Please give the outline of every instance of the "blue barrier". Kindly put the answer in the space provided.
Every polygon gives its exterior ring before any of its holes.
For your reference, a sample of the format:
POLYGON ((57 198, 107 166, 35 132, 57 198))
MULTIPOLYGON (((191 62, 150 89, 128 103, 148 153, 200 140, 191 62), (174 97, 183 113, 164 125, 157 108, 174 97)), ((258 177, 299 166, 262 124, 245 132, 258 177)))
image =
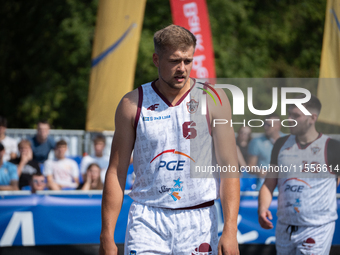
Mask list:
MULTIPOLYGON (((43 245, 76 244, 98 244, 101 227, 101 192, 77 193, 63 194, 59 193, 54 195, 48 192, 44 195, 2 195, 0 199, 0 246, 43 245)), ((267 244, 275 242, 275 230, 265 230, 260 227, 257 218, 257 196, 241 196, 240 209, 238 219, 238 239, 239 243, 267 244)), ((117 243, 124 243, 126 226, 129 208, 132 202, 131 198, 125 195, 121 213, 119 216, 116 228, 115 239, 117 243)), ((223 227, 222 209, 219 199, 215 203, 218 213, 218 227, 221 235, 223 227)), ((336 228, 333 240, 333 244, 340 244, 340 227, 336 225, 336 228)), ((275 227, 277 201, 275 198, 270 208, 274 217, 273 221, 275 227)))

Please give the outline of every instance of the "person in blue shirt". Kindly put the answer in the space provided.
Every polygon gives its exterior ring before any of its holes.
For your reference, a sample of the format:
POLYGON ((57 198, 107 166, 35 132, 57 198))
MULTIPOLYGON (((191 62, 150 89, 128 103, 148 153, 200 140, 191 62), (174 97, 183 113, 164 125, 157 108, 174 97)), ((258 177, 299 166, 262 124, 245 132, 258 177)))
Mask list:
POLYGON ((49 136, 50 129, 50 125, 47 121, 43 120, 42 120, 38 122, 37 129, 37 134, 32 138, 30 140, 33 153, 33 160, 35 160, 39 162, 39 163, 43 163, 46 161, 51 150, 54 149, 56 144, 53 138, 49 136))
POLYGON ((264 134, 259 137, 252 139, 249 144, 248 149, 248 165, 251 169, 256 166, 256 170, 259 171, 250 172, 250 174, 256 174, 259 178, 256 186, 256 190, 260 189, 264 181, 265 173, 261 172, 263 166, 269 167, 270 163, 272 149, 275 142, 278 138, 284 135, 280 130, 281 128, 281 121, 279 116, 275 114, 271 114, 265 118, 264 125, 264 134))
POLYGON ((17 167, 13 164, 2 160, 5 153, 5 149, 3 145, 0 143, 0 190, 18 190, 18 180, 17 167))

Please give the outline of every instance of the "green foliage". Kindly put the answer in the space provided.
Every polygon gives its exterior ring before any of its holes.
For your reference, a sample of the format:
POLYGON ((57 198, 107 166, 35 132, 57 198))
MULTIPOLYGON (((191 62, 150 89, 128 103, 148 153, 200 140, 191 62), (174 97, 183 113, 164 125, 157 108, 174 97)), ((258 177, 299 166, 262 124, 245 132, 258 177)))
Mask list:
POLYGON ((24 128, 33 127, 37 120, 41 118, 47 118, 52 122, 55 128, 83 128, 85 120, 89 74, 90 70, 91 52, 97 5, 97 0, 78 1, 80 0, 18 1, 2 1, 0 12, 1 17, 0 58, 2 68, 0 70, 1 87, 0 100, 0 114, 6 115, 9 120, 10 127, 24 128))

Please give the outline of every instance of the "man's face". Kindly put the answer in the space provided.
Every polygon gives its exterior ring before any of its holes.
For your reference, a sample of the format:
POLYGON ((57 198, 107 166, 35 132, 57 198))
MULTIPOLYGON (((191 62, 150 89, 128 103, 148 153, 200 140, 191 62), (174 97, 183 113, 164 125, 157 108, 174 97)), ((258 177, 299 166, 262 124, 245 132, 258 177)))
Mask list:
POLYGON ((281 127, 279 118, 273 117, 265 121, 264 122, 264 132, 267 137, 271 137, 275 135, 279 132, 281 127))
POLYGON ((103 151, 105 147, 105 143, 101 141, 98 141, 94 143, 95 155, 102 155, 103 151))
MULTIPOLYGON (((303 114, 299 108, 295 107, 290 107, 288 110, 288 118, 291 119, 295 120, 297 123, 298 124, 294 127, 290 127, 290 131, 291 134, 296 135, 304 135, 315 122, 312 120, 312 116, 307 115, 303 114)), ((289 122, 289 125, 292 126, 296 124, 293 122, 289 122)))
POLYGON ((19 149, 20 155, 28 155, 32 150, 29 144, 26 144, 24 143, 19 145, 19 149))
POLYGON ((56 147, 55 150, 55 156, 57 159, 61 159, 65 158, 65 155, 67 150, 67 146, 65 145, 60 145, 56 147))
POLYGON ((44 190, 46 188, 46 184, 45 177, 43 176, 33 176, 32 179, 32 185, 34 190, 44 190))
POLYGON ((154 63, 158 69, 159 76, 160 80, 164 82, 171 88, 175 89, 179 89, 183 88, 189 78, 193 63, 194 47, 190 46, 185 49, 178 49, 174 50, 172 49, 168 49, 159 54, 154 53, 153 58, 154 63))
POLYGON ((49 124, 39 123, 38 124, 37 131, 37 135, 41 140, 45 141, 47 138, 49 134, 50 127, 49 124))

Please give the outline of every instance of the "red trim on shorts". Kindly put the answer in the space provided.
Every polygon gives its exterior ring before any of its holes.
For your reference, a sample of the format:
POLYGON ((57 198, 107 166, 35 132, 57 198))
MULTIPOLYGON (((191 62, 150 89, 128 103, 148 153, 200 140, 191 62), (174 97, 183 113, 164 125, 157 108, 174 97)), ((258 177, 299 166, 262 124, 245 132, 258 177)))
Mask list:
POLYGON ((179 208, 168 208, 166 209, 177 210, 190 210, 203 208, 208 207, 214 205, 214 200, 213 200, 211 201, 210 201, 197 205, 189 207, 179 208))
POLYGON ((140 116, 142 106, 143 98, 143 90, 141 85, 139 88, 138 86, 138 106, 136 115, 135 120, 135 126, 134 124, 135 131, 136 131, 140 116))

